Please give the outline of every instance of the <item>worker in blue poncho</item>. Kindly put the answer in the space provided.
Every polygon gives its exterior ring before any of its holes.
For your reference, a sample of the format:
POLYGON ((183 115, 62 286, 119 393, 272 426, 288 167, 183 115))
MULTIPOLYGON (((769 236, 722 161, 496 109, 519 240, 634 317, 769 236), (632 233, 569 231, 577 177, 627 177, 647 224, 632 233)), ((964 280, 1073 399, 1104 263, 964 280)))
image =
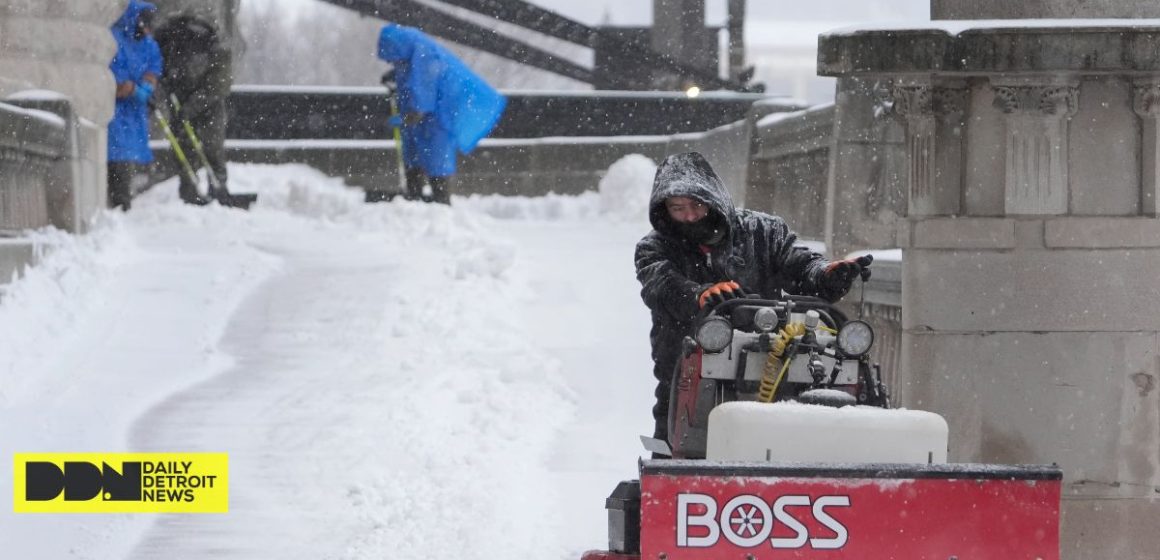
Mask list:
POLYGON ((392 116, 390 125, 402 130, 404 159, 407 177, 405 199, 420 199, 425 178, 431 184, 431 201, 449 204, 448 178, 455 173, 457 153, 469 153, 496 125, 506 104, 505 98, 469 69, 448 50, 417 29, 388 23, 381 31, 378 47, 378 57, 393 65, 397 87, 400 114, 392 116))
POLYGON ((116 84, 114 116, 108 126, 108 203, 111 208, 129 209, 132 196, 132 180, 138 166, 150 163, 153 159, 149 144, 149 101, 162 71, 162 58, 159 47, 151 35, 152 17, 156 10, 155 5, 139 0, 129 0, 127 8, 111 28, 118 49, 109 66, 116 84))

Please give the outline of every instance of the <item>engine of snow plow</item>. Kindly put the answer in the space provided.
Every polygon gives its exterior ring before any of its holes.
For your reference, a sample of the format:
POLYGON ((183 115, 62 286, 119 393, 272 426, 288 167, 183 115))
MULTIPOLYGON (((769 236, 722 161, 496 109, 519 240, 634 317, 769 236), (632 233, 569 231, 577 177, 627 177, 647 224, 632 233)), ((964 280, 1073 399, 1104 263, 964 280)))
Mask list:
POLYGON ((737 401, 767 404, 780 401, 822 402, 837 406, 859 404, 889 408, 889 396, 876 365, 871 362, 870 352, 874 339, 873 329, 864 321, 850 320, 829 302, 816 298, 787 296, 777 300, 750 298, 732 300, 702 312, 684 343, 683 354, 672 377, 668 417, 668 454, 675 458, 704 458, 707 452, 709 415, 721 404, 737 401))

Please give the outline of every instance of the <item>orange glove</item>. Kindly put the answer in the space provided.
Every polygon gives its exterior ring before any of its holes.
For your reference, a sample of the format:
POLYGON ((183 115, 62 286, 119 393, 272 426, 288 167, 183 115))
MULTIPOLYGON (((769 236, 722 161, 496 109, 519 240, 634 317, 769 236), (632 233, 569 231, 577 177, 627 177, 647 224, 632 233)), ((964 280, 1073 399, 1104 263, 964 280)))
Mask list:
POLYGON ((702 292, 698 299, 699 305, 702 309, 709 303, 717 304, 727 300, 745 296, 744 292, 741 288, 739 284, 733 281, 719 282, 713 285, 702 292))

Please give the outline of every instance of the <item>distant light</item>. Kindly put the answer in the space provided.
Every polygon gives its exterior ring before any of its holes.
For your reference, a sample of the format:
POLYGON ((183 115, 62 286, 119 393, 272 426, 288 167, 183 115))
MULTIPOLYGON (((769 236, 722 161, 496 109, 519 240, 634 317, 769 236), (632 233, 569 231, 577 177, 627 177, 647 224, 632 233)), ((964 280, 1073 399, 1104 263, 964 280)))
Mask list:
POLYGON ((697 86, 690 86, 686 91, 686 95, 690 98, 695 98, 699 96, 702 90, 697 86))

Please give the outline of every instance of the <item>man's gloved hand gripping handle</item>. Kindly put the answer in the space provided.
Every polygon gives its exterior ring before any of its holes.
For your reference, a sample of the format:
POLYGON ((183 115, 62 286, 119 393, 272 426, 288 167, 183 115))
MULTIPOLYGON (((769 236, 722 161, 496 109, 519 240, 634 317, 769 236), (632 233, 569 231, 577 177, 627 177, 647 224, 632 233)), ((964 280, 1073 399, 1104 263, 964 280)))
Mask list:
POLYGON ((747 297, 745 292, 737 282, 730 281, 719 282, 702 291, 698 298, 698 303, 701 308, 705 308, 708 305, 712 306, 731 299, 747 297))
POLYGON ((860 277, 865 281, 869 279, 871 274, 869 267, 873 260, 872 255, 865 255, 854 258, 833 262, 826 266, 821 280, 825 288, 832 291, 843 293, 848 290, 856 279, 860 277))

